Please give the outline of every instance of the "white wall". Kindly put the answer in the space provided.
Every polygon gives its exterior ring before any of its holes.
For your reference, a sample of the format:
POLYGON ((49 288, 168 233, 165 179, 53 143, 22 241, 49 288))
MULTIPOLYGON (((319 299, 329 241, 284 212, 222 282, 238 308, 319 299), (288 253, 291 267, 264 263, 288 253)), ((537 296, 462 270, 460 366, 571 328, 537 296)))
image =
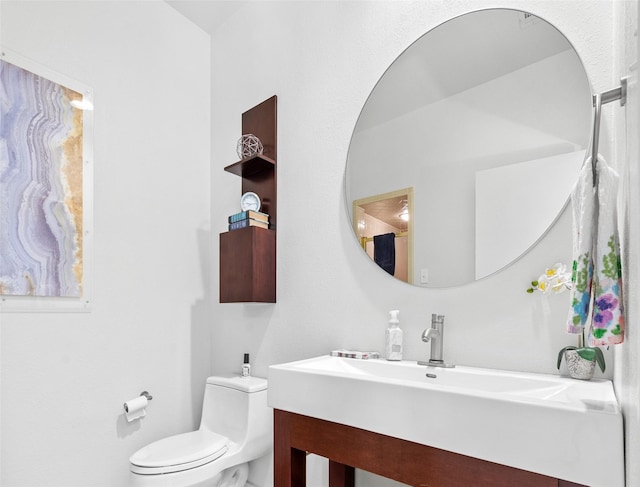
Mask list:
POLYGON ((615 111, 616 137, 616 157, 621 175, 624 181, 622 196, 622 205, 628 205, 622 216, 624 232, 623 243, 627 273, 625 277, 627 316, 626 343, 620 347, 616 347, 616 357, 614 383, 625 416, 626 464, 626 478, 628 487, 640 485, 640 395, 639 364, 640 336, 637 326, 640 309, 640 268, 637 263, 640 256, 640 149, 638 135, 640 131, 640 98, 638 90, 638 56, 640 52, 640 39, 637 35, 637 30, 640 23, 640 12, 637 2, 621 2, 616 4, 616 20, 615 39, 618 46, 614 73, 617 77, 629 75, 628 101, 625 109, 615 108, 603 108, 615 111))
MULTIPOLYGON (((362 253, 350 229, 343 195, 343 175, 350 137, 361 107, 379 77, 400 52, 423 33, 454 15, 488 6, 523 7, 556 25, 575 46, 584 63, 595 90, 604 91, 617 83, 612 67, 613 3, 600 1, 581 1, 579 9, 573 1, 465 1, 447 2, 252 2, 220 28, 213 42, 213 102, 212 233, 225 231, 226 215, 236 211, 240 187, 240 179, 223 171, 224 166, 235 161, 234 145, 240 134, 240 113, 274 94, 278 94, 279 120, 278 189, 278 301, 276 305, 213 304, 213 372, 228 373, 239 369, 243 351, 252 353, 254 374, 266 376, 268 365, 323 354, 334 348, 383 349, 387 311, 400 308, 407 360, 427 357, 429 348, 419 339, 431 313, 444 313, 448 329, 444 352, 448 361, 475 366, 554 373, 557 350, 575 341, 564 333, 569 295, 545 296, 526 294, 526 287, 547 265, 571 259, 570 217, 566 212, 542 242, 515 265, 491 278, 470 285, 444 290, 416 288, 388 277, 362 253)), ((610 154, 611 109, 606 110, 600 149, 610 154)), ((215 245, 213 275, 217 275, 218 255, 215 245)), ((611 369, 612 355, 606 355, 611 369)))
POLYGON ((1 45, 94 89, 94 139, 95 179, 93 312, 89 313, 1 313, 2 353, 2 486, 7 487, 111 487, 127 485, 128 457, 138 448, 158 438, 194 427, 199 416, 205 377, 210 373, 210 319, 208 275, 210 252, 208 223, 210 207, 210 38, 163 2, 44 2, 2 1, 1 45), (123 417, 122 403, 146 389, 154 396, 145 419, 129 425, 123 417))
MULTIPOLYGON (((269 364, 324 353, 332 347, 382 348, 388 308, 399 307, 403 312, 408 358, 421 358, 427 349, 418 339, 431 311, 446 314, 449 328, 448 356, 460 363, 547 372, 555 371, 556 346, 572 338, 564 336, 562 324, 566 310, 562 295, 549 299, 550 317, 561 323, 556 326, 539 322, 534 310, 542 307, 543 297, 524 293, 531 277, 536 277, 545 265, 570 258, 570 218, 566 214, 543 242, 514 266, 494 278, 458 288, 444 290, 415 288, 390 279, 360 251, 347 220, 342 188, 346 153, 356 117, 376 79, 403 48, 426 30, 449 17, 479 6, 477 2, 457 2, 447 5, 424 2, 256 2, 226 23, 213 43, 213 105, 212 232, 219 233, 226 229, 226 216, 237 209, 240 179, 223 171, 224 166, 235 160, 235 142, 239 136, 241 112, 275 93, 279 98, 279 148, 278 303, 274 305, 215 304, 213 310, 215 320, 213 364, 215 371, 236 371, 244 350, 253 352, 255 373, 265 375, 269 364), (480 348, 500 345, 508 347, 495 354, 480 348)), ((557 25, 574 42, 597 89, 608 89, 613 82, 610 56, 606 56, 611 42, 611 5, 604 2, 585 2, 579 12, 572 8, 573 2, 531 2, 528 9, 557 25)), ((607 151, 606 118, 602 150, 607 151)), ((505 0, 490 5, 518 6, 505 0)), ((217 254, 213 272, 217 276, 217 254)))

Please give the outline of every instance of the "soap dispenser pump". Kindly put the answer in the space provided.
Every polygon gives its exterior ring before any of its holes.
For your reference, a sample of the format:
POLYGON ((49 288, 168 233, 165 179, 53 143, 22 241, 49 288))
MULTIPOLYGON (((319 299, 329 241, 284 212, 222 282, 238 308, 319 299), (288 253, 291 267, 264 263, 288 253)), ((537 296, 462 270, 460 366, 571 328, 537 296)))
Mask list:
POLYGON ((390 313, 389 327, 387 328, 385 336, 386 340, 385 344, 386 358, 391 361, 398 361, 402 360, 403 346, 403 333, 399 326, 399 322, 398 318, 399 310, 392 310, 390 313))

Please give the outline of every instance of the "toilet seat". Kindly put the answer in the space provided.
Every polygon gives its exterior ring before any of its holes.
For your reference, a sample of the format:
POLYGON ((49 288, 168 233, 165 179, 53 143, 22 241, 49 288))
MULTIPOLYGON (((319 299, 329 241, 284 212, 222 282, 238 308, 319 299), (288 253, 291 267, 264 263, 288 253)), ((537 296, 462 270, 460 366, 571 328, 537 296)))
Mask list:
POLYGON ((139 450, 131 456, 130 460, 132 472, 145 475, 155 475, 182 471, 201 466, 211 462, 225 454, 228 449, 228 438, 207 430, 199 430, 177 435, 154 442, 139 450))

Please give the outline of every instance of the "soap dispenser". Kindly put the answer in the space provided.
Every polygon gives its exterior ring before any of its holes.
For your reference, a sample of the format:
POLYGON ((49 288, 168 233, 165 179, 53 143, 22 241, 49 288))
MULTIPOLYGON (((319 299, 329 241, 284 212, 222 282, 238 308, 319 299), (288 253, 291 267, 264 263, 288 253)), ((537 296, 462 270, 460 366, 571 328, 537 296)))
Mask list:
POLYGON ((389 327, 387 328, 385 336, 386 340, 385 344, 386 358, 391 361, 398 361, 402 360, 403 346, 403 333, 398 324, 399 322, 398 318, 399 310, 392 310, 390 313, 389 327))
POLYGON ((250 367, 249 354, 245 352, 242 368, 241 376, 244 377, 250 377, 251 365, 250 367))

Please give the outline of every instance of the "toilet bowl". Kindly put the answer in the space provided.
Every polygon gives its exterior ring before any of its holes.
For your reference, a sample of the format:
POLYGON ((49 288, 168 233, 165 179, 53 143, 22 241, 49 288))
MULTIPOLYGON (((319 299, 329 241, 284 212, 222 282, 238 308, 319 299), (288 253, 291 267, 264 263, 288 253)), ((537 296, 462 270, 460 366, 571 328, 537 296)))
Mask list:
POLYGON ((267 403, 267 380, 255 377, 209 377, 206 382, 201 423, 198 430, 173 436, 156 441, 139 450, 130 457, 130 487, 245 487, 249 473, 248 462, 268 454, 272 447, 272 415, 267 403))

